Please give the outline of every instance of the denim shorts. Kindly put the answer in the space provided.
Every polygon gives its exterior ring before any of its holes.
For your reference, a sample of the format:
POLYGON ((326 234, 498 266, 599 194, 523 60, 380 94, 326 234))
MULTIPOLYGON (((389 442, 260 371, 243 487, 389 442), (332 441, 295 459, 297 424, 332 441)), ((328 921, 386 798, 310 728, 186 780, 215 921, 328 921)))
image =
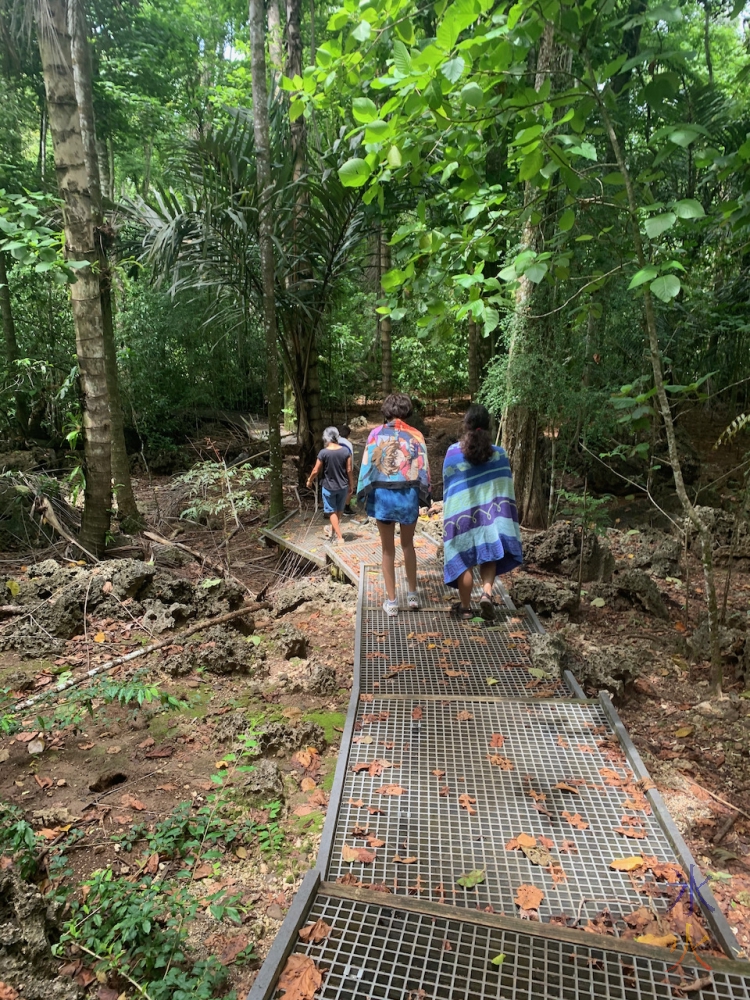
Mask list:
POLYGON ((385 523, 397 523, 409 525, 416 523, 419 515, 419 493, 416 487, 394 488, 376 487, 367 494, 366 501, 367 515, 385 523))
POLYGON ((322 490, 324 515, 329 516, 333 513, 341 513, 345 508, 348 489, 344 489, 332 491, 323 487, 322 490))

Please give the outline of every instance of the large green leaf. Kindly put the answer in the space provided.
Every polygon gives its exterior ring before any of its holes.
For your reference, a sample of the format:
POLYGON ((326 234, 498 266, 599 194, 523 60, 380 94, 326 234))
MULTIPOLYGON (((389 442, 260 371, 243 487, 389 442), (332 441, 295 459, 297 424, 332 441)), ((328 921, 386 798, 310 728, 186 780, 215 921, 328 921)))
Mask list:
POLYGON ((652 281, 657 277, 658 273, 657 268, 652 266, 647 266, 636 273, 633 277, 628 287, 629 290, 635 288, 648 281, 652 281))
POLYGON ((461 90, 460 95, 462 101, 467 104, 474 107, 480 107, 484 99, 484 93, 481 87, 477 83, 471 82, 465 85, 461 90))
POLYGON ((645 230, 649 237, 653 239, 657 237, 672 227, 675 222, 677 217, 674 212, 666 212, 652 217, 647 220, 645 224, 645 230))
POLYGON ((681 199, 672 206, 674 212, 680 219, 695 219, 705 217, 705 212, 701 203, 694 199, 681 199))
POLYGON ((378 118, 378 110, 374 102, 368 98, 361 97, 353 99, 352 108, 352 113, 355 120, 360 123, 366 124, 378 118))
POLYGON ((456 83, 461 77, 465 68, 465 61, 461 56, 457 56, 444 63, 441 67, 442 74, 452 83, 456 83))
POLYGON ((369 22, 363 20, 351 33, 351 37, 361 42, 367 41, 370 37, 372 33, 372 28, 369 22))
POLYGON ((650 284, 650 288, 651 292, 664 302, 668 302, 679 294, 681 287, 680 279, 673 275, 663 275, 650 284))
POLYGON ((411 74, 411 58, 407 49, 403 42, 396 40, 393 45, 393 50, 394 66, 398 72, 405 76, 411 74))
POLYGON ((563 232, 569 231, 573 226, 575 222, 575 212, 569 208, 562 213, 558 222, 558 229, 563 232))
POLYGON ((527 181, 534 177, 541 169, 544 162, 543 155, 540 149, 535 149, 522 159, 519 174, 519 181, 527 181))
POLYGON ((371 169, 369 165, 364 159, 354 157, 348 160, 338 170, 339 179, 344 187, 361 187, 366 183, 371 174, 371 169))

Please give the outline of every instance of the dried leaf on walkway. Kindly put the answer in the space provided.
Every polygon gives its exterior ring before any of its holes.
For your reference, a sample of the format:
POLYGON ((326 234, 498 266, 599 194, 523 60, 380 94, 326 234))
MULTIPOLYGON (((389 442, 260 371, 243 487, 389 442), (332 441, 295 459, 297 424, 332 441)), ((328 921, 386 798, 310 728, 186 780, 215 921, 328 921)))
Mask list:
POLYGON ((394 863, 407 864, 405 865, 412 864, 417 861, 417 856, 402 857, 396 853, 392 859, 394 863))
POLYGON ((370 745, 375 741, 371 735, 359 735, 361 736, 354 737, 352 743, 370 745))
POLYGON ((487 758, 491 764, 499 767, 505 771, 511 771, 515 769, 514 763, 506 757, 499 755, 488 755, 487 758))
POLYGON ((531 835, 524 833, 520 833, 515 839, 519 847, 531 848, 537 846, 537 838, 531 835))
POLYGON ((498 733, 492 733, 490 738, 490 742, 489 744, 490 748, 501 748, 504 744, 505 738, 502 734, 498 733))
POLYGON ((551 814, 547 808, 543 803, 539 801, 535 801, 533 804, 534 809, 539 812, 551 819, 552 818, 551 814))
POLYGON ((423 717, 423 710, 419 705, 412 710, 411 716, 413 721, 421 721, 423 717))
POLYGON ((452 669, 445 667, 444 672, 447 677, 452 679, 460 677, 468 678, 468 672, 465 671, 452 669))
POLYGON ((678 939, 675 934, 669 933, 662 935, 658 935, 650 933, 641 935, 636 938, 637 942, 663 948, 669 948, 678 943, 678 939))
POLYGON ((365 805, 362 799, 355 800, 349 797, 348 804, 356 808, 361 808, 365 805))
POLYGON ((472 713, 471 713, 466 710, 462 710, 457 713, 456 718, 457 721, 468 721, 473 720, 474 717, 472 713))
POLYGON ((471 796, 467 793, 463 793, 459 795, 458 800, 459 806, 465 808, 470 815, 476 814, 476 810, 472 807, 476 802, 476 798, 471 796))
POLYGON ((609 867, 615 870, 626 872, 631 872, 643 866, 643 856, 633 856, 631 857, 614 859, 611 863, 609 867))
POLYGON ((431 773, 438 778, 440 778, 444 776, 446 772, 438 769, 434 769, 431 773))
POLYGON ((386 784, 375 790, 379 794, 393 796, 398 796, 403 795, 406 791, 406 789, 397 784, 386 784))
POLYGON ((300 929, 298 933, 301 940, 305 942, 309 942, 318 943, 328 937, 331 931, 332 927, 320 918, 314 922, 300 929))
POLYGON ((544 892, 535 886, 528 884, 524 884, 518 887, 514 901, 522 910, 537 910, 545 896, 544 892))
POLYGON ((564 840, 561 845, 559 849, 560 853, 571 854, 577 854, 578 850, 577 846, 574 841, 564 840))
POLYGON ((278 981, 277 989, 283 991, 285 1000, 312 1000, 315 994, 323 984, 322 974, 310 957, 301 954, 290 955, 278 981))
POLYGON ((376 853, 365 848, 354 847, 344 844, 342 847, 342 860, 347 863, 357 862, 365 864, 370 864, 376 860, 376 853))
POLYGON ((609 768, 600 768, 599 771, 604 780, 606 785, 613 787, 621 787, 624 780, 617 772, 609 768))
POLYGON ((363 725, 367 725, 388 720, 390 712, 386 711, 377 713, 365 714, 362 717, 361 721, 363 725))
POLYGON ((574 794, 579 794, 578 789, 570 784, 561 781, 552 786, 556 789, 574 794))
POLYGON ((383 675, 383 679, 387 680, 392 679, 402 672, 417 669, 414 663, 405 663, 405 662, 395 666, 390 667, 387 673, 383 675))
POLYGON ((441 787, 438 794, 442 797, 448 797, 450 793, 450 789, 448 785, 441 787))
POLYGON ((457 884, 467 889, 474 888, 475 886, 484 882, 486 877, 486 872, 482 869, 480 870, 474 870, 464 874, 457 879, 457 884))
POLYGON ((613 828, 615 832, 623 836, 634 839, 645 839, 647 835, 646 831, 631 827, 625 827, 621 826, 613 828))
POLYGON ((560 747, 564 749, 568 749, 569 747, 568 743, 563 739, 562 735, 558 734, 556 744, 560 747))
POLYGON ((537 839, 541 845, 549 850, 553 850, 555 847, 555 843, 551 838, 544 836, 540 835, 537 839))
POLYGON ((577 748, 580 752, 586 753, 590 753, 592 754, 596 752, 594 747, 584 744, 579 744, 577 748))
POLYGON ((530 862, 544 868, 551 864, 552 859, 549 851, 540 845, 529 847, 521 845, 521 848, 524 854, 530 862))
POLYGON ((589 826, 589 824, 583 820, 579 813, 572 814, 565 809, 562 813, 562 817, 568 821, 571 825, 577 829, 586 830, 589 826))
POLYGON ((359 697, 359 702, 372 702, 374 699, 374 693, 361 693, 359 697))
POLYGON ((548 872, 551 876, 554 884, 561 884, 567 881, 567 876, 564 870, 558 862, 551 861, 547 869, 548 872))
POLYGON ((368 844, 371 848, 376 849, 380 847, 385 846, 385 841, 374 836, 375 835, 370 835, 367 839, 368 844))

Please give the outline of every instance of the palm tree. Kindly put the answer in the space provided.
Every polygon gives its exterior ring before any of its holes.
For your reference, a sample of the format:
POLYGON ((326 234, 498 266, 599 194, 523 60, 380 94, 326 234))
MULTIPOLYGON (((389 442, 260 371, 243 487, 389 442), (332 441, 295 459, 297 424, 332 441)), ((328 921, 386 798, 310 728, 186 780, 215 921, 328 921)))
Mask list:
MULTIPOLYGON (((140 257, 174 293, 212 289, 218 306, 214 317, 244 332, 261 317, 263 290, 259 243, 259 187, 251 114, 235 109, 230 123, 194 141, 183 153, 182 193, 158 189, 149 200, 130 204, 130 215, 140 232, 140 257)), ((282 361, 296 398, 300 455, 300 480, 307 475, 322 429, 317 341, 329 308, 336 297, 341 277, 361 264, 367 232, 366 216, 359 191, 341 186, 337 173, 338 157, 334 150, 324 155, 309 151, 309 172, 295 179, 295 166, 286 119, 281 105, 272 100, 270 145, 275 185, 273 205, 276 311, 282 361), (299 212, 301 188, 305 195, 303 213, 299 212)))

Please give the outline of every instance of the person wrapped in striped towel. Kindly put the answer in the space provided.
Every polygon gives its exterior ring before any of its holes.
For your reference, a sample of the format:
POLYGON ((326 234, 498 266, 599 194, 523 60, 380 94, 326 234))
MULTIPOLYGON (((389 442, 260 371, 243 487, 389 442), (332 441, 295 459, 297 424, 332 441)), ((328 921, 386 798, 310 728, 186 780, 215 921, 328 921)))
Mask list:
POLYGON ((492 590, 496 576, 510 571, 523 563, 522 546, 510 466, 504 449, 493 444, 489 433, 490 415, 484 406, 473 404, 464 417, 464 436, 447 450, 443 466, 444 534, 444 582, 459 591, 460 602, 454 610, 459 617, 468 620, 475 616, 471 606, 474 567, 479 566, 483 589, 479 610, 482 617, 491 621, 494 617, 492 590))

